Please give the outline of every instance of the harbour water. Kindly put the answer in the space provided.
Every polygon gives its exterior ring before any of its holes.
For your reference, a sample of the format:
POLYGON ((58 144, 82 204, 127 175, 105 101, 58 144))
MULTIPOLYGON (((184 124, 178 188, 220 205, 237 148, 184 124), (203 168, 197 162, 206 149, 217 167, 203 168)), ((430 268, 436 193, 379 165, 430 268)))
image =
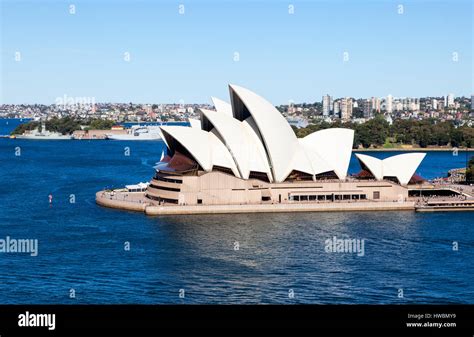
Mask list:
MULTIPOLYGON (((153 166, 162 154, 163 143, 107 141, 31 141, 15 139, 0 139, 0 199, 0 239, 38 239, 38 255, 0 252, 0 303, 63 303, 68 304, 91 303, 349 303, 474 303, 474 274, 471 269, 474 258, 474 224, 472 212, 433 213, 385 212, 262 214, 148 217, 141 213, 125 212, 96 206, 94 199, 95 192, 103 188, 148 181, 153 174, 153 166), (325 249, 325 241, 334 237, 363 239, 365 243, 364 257, 349 253, 328 253, 325 249), (70 297, 73 288, 76 298, 70 297), (47 199, 51 193, 52 203, 47 199)), ((417 173, 426 178, 444 176, 447 170, 465 165, 465 154, 461 151, 457 157, 448 152, 429 152, 417 173)), ((360 169, 353 157, 349 171, 356 172, 360 169)), ((394 153, 370 153, 380 158, 394 153)))

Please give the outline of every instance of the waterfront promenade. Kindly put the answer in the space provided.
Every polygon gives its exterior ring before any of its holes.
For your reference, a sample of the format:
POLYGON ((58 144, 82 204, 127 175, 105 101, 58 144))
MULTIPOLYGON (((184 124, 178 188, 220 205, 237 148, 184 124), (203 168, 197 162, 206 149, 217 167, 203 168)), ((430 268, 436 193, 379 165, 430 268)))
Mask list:
POLYGON ((96 202, 101 206, 131 211, 141 211, 148 215, 166 215, 189 214, 216 214, 239 213, 267 213, 290 212, 320 212, 343 211, 376 211, 415 210, 415 201, 395 201, 391 202, 383 201, 376 202, 372 201, 345 201, 321 202, 273 203, 230 205, 183 205, 165 204, 157 205, 150 202, 145 196, 143 192, 138 192, 130 193, 125 190, 115 190, 113 191, 100 191, 96 193, 96 202))
POLYGON ((244 213, 267 213, 290 212, 330 212, 353 211, 439 211, 457 211, 474 210, 474 186, 458 185, 449 184, 432 187, 426 190, 435 189, 457 191, 459 195, 452 197, 411 197, 405 201, 372 201, 368 200, 346 201, 297 202, 279 203, 216 205, 191 205, 157 204, 146 198, 144 192, 130 192, 125 189, 102 191, 96 192, 96 203, 102 206, 117 209, 142 212, 148 215, 174 215, 197 214, 221 214, 244 213))

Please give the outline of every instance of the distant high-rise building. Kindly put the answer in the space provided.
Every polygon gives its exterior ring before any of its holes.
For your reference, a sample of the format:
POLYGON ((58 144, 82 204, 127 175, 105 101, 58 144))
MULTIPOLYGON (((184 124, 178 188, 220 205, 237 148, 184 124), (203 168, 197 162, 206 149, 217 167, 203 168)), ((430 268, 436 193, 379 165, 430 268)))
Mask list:
POLYGON ((471 97, 471 110, 474 110, 474 94, 472 94, 471 97))
POLYGON ((393 110, 398 111, 403 111, 404 105, 401 101, 395 101, 394 103, 393 101, 392 108, 393 106, 392 112, 393 110))
POLYGON ((370 118, 372 115, 372 100, 366 99, 363 103, 363 117, 366 118, 370 118))
POLYGON ((148 114, 151 114, 152 112, 152 106, 149 104, 145 104, 147 105, 143 105, 142 107, 144 111, 148 114))
POLYGON ((381 108, 381 104, 380 99, 376 97, 372 97, 371 100, 371 115, 375 109, 375 112, 380 113, 381 108))
POLYGON ((345 121, 346 121, 350 120, 352 116, 353 104, 352 99, 348 97, 341 99, 341 119, 345 121))
POLYGON ((436 99, 432 99, 432 109, 434 110, 438 110, 438 100, 436 99))
POLYGON ((387 113, 392 113, 393 111, 393 97, 392 95, 388 95, 386 99, 386 109, 387 113))
POLYGON ((323 116, 329 116, 331 110, 332 97, 328 95, 326 95, 322 97, 323 112, 323 116))
POLYGON ((291 102, 288 107, 288 114, 293 114, 296 112, 296 108, 295 107, 291 102))
POLYGON ((418 111, 420 106, 419 101, 417 98, 406 98, 404 101, 404 105, 403 110, 416 111, 418 111))
POLYGON ((338 116, 340 112, 340 101, 336 100, 338 101, 334 101, 333 106, 333 112, 335 116, 338 116))
MULTIPOLYGON (((394 101, 398 102, 397 101, 401 103, 402 108, 400 110, 404 111, 407 110, 408 110, 409 103, 409 99, 405 98, 401 98, 397 100, 394 101)), ((395 110, 398 110, 396 107, 395 110)), ((396 103, 395 105, 397 105, 396 103)))
POLYGON ((449 95, 448 93, 447 100, 447 107, 451 107, 454 106, 454 94, 450 93, 449 95))

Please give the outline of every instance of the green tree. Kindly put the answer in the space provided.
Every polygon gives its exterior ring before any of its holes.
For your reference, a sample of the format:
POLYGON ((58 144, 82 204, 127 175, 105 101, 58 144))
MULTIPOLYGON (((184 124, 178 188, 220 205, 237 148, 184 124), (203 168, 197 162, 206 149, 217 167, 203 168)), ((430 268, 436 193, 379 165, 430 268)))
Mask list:
POLYGON ((26 131, 30 131, 35 129, 40 126, 40 123, 35 121, 28 121, 30 122, 19 124, 11 133, 11 135, 20 135, 24 133, 26 131))
POLYGON ((474 183, 474 157, 469 160, 468 165, 466 169, 466 182, 472 183, 473 181, 474 183))

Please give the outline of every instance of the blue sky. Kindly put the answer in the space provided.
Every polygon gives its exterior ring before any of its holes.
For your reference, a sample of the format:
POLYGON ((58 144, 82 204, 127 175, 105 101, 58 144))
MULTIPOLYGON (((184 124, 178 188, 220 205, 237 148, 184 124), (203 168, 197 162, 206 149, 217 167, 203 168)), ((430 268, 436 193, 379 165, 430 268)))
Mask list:
POLYGON ((207 103, 212 95, 228 100, 227 83, 239 84, 257 92, 276 104, 320 101, 322 95, 364 97, 393 95, 415 97, 447 94, 470 95, 473 91, 473 8, 471 0, 419 1, 152 1, 82 1, 27 1, 1 0, 1 103, 54 103, 57 97, 94 97, 97 102, 167 103, 183 101, 187 103, 207 103), (75 4, 76 14, 69 14, 70 4, 75 4), (21 52, 21 61, 15 61, 15 52, 21 52), (126 52, 130 53, 130 62, 123 60, 126 52), (289 14, 289 4, 294 5, 294 14, 289 14), (180 4, 184 5, 184 15, 179 13, 180 4), (349 60, 344 62, 344 52, 348 52, 349 60), (453 53, 457 53, 459 61, 453 61, 453 53), (403 15, 399 13, 399 4, 403 5, 403 15))

